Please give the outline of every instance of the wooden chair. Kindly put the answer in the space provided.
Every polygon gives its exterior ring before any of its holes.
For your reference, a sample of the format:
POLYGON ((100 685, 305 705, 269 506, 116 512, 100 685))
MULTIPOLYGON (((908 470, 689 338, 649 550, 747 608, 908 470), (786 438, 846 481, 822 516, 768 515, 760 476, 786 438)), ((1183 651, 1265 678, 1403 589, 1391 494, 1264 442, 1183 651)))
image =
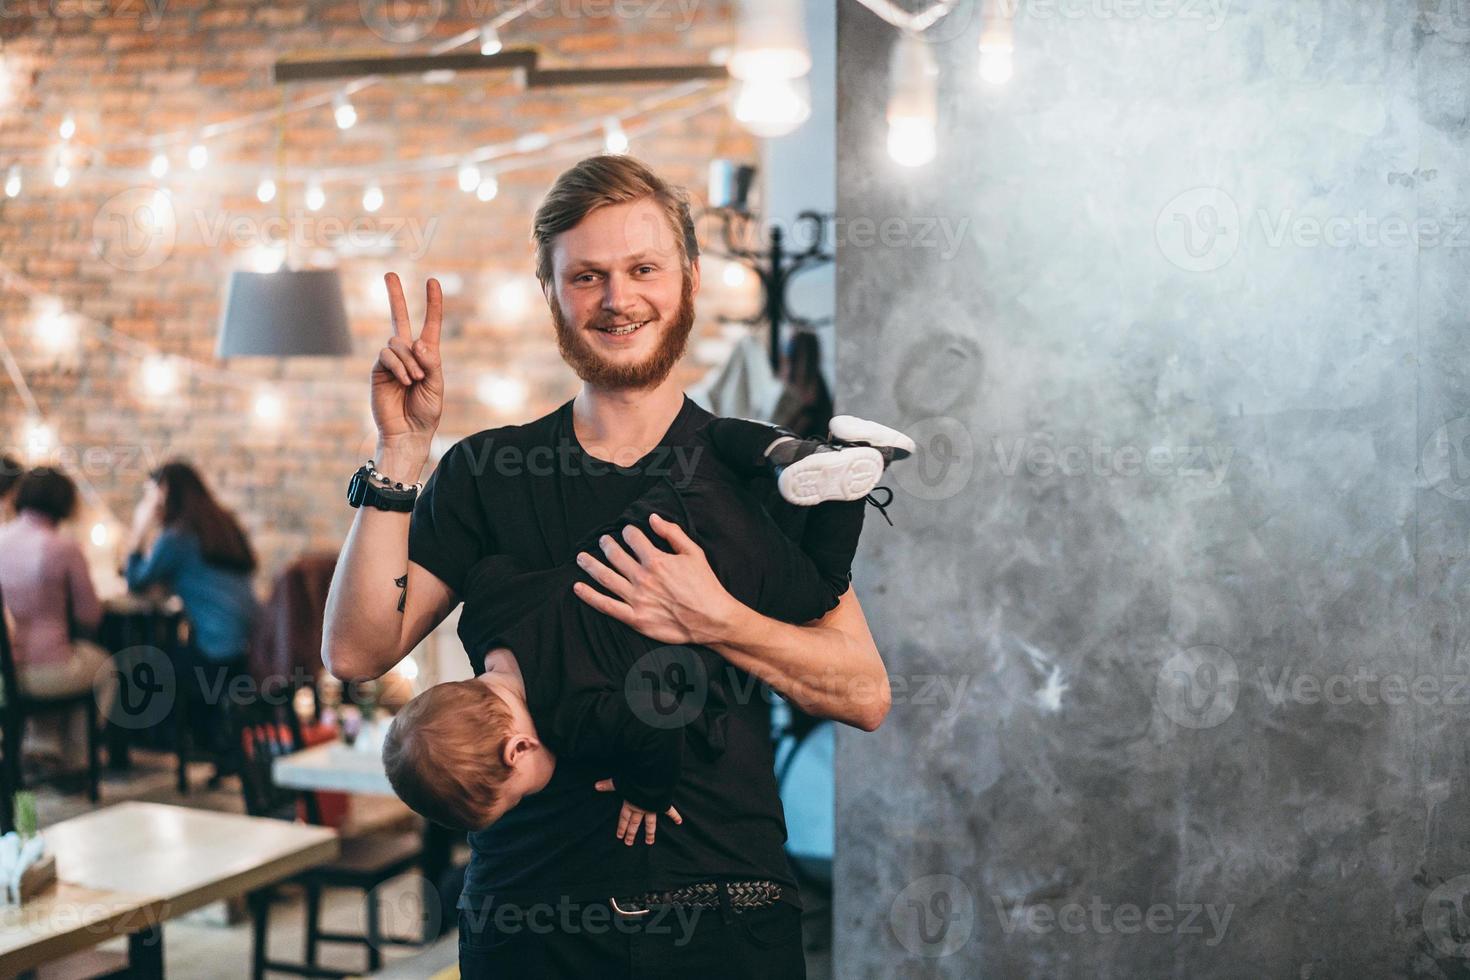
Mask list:
MULTIPOLYGON (((78 709, 85 712, 87 725, 88 777, 88 798, 93 803, 99 801, 99 751, 100 739, 98 709, 92 688, 73 694, 51 697, 33 697, 22 693, 11 639, 4 615, 0 615, 0 682, 3 686, 3 706, 0 710, 0 740, 3 744, 4 765, 10 793, 24 788, 22 764, 23 738, 27 720, 34 717, 63 714, 69 717, 78 709)), ((3 593, 0 593, 0 609, 3 609, 3 593)))
MULTIPOLYGON (((359 974, 318 966, 319 942, 364 944, 367 948, 368 972, 376 972, 382 965, 381 948, 385 943, 421 946, 421 940, 386 936, 381 932, 377 889, 385 882, 415 869, 422 863, 422 837, 415 831, 383 831, 342 838, 340 856, 333 862, 308 870, 290 880, 304 887, 306 902, 305 963, 288 963, 267 958, 270 900, 268 890, 249 895, 253 918, 252 979, 260 980, 267 970, 310 976, 346 977, 359 974), (364 891, 367 928, 366 935, 324 932, 320 927, 321 894, 324 888, 342 888, 364 891)), ((314 795, 276 786, 271 773, 273 759, 296 751, 304 745, 300 724, 287 697, 284 707, 258 703, 235 709, 244 757, 240 778, 247 812, 255 816, 294 820, 303 814, 308 822, 321 823, 314 795)))

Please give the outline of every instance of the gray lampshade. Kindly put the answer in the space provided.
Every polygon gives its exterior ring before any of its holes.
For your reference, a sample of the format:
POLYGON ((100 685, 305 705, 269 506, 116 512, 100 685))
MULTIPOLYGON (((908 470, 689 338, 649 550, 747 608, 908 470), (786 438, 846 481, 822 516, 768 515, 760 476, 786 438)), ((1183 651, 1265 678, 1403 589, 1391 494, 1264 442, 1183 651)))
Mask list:
POLYGON ((345 356, 353 353, 340 280, 336 269, 283 270, 267 273, 238 270, 231 273, 218 335, 216 357, 224 358, 235 356, 345 356))

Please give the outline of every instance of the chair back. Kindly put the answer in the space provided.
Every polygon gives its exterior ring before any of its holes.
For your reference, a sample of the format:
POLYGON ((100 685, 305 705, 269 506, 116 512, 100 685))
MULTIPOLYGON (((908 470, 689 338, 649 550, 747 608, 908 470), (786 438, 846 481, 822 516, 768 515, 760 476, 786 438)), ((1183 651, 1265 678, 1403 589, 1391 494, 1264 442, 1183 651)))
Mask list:
POLYGON ((298 817, 298 801, 304 801, 306 822, 317 824, 321 822, 314 794, 304 794, 275 784, 272 771, 274 759, 296 752, 305 747, 299 722, 289 701, 283 706, 257 699, 249 704, 233 708, 235 730, 240 738, 243 759, 240 774, 242 792, 247 813, 254 816, 293 820, 298 817))
POLYGON ((20 692, 17 667, 8 622, 4 613, 4 603, 3 590, 0 590, 0 686, 4 686, 0 693, 0 705, 6 720, 19 708, 20 692))

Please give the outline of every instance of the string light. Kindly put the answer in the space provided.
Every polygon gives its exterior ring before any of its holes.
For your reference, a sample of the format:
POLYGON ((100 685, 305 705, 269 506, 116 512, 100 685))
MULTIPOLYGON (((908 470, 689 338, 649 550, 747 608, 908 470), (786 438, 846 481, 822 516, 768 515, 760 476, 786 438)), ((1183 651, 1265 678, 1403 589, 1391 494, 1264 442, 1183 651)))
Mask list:
POLYGON ((476 189, 476 196, 482 202, 487 202, 494 199, 498 193, 498 179, 492 174, 483 175, 476 189))
POLYGON ((37 415, 27 416, 23 430, 25 451, 31 462, 39 461, 48 457, 57 449, 57 437, 55 429, 37 415))
POLYGON ((12 198, 18 196, 22 188, 22 177, 20 168, 18 164, 13 164, 9 169, 5 183, 4 190, 7 197, 12 198))
POLYGON ((384 203, 384 195, 380 186, 375 182, 367 187, 362 198, 362 207, 371 214, 378 211, 384 203))
POLYGON ((726 286, 734 288, 743 285, 747 278, 747 272, 744 266, 738 262, 730 261, 725 263, 722 279, 726 286))
POLYGON ((255 418, 262 423, 276 424, 284 417, 284 402, 279 393, 269 388, 263 388, 256 394, 253 404, 253 410, 255 418))
POLYGON ((487 25, 480 30, 480 54, 487 56, 497 54, 502 50, 503 46, 496 27, 492 25, 487 25))
POLYGON ((165 355, 150 355, 143 360, 140 370, 140 374, 145 394, 156 398, 165 397, 175 392, 178 385, 178 371, 172 359, 165 355))
POLYGON ((106 523, 99 521, 92 526, 90 533, 90 540, 95 547, 101 548, 106 546, 110 538, 110 529, 106 523))
POLYGON ((309 210, 315 212, 320 210, 325 204, 326 195, 319 181, 313 180, 308 186, 305 195, 305 201, 309 210))
POLYGON ((339 93, 334 100, 334 118, 339 129, 344 130, 350 129, 357 122, 357 112, 345 93, 339 93))
POLYGON ((208 159, 208 148, 202 143, 196 143, 189 149, 187 157, 190 168, 196 171, 203 169, 207 165, 208 159))
POLYGON ((267 176, 262 178, 257 187, 256 194, 258 200, 262 203, 269 203, 275 198, 277 190, 275 182, 271 177, 267 176))
POLYGON ((604 136, 604 151, 609 154, 625 154, 629 148, 629 140, 619 121, 616 117, 607 117, 603 122, 604 136))
POLYGON ((526 385, 518 379, 504 375, 488 374, 481 377, 476 387, 477 398, 485 405, 495 410, 508 413, 518 410, 524 405, 527 395, 526 385))
POLYGON ((61 140, 68 141, 75 135, 76 129, 76 125, 74 117, 71 113, 67 113, 59 127, 59 133, 61 140))
POLYGON ((156 179, 160 179, 166 175, 170 166, 169 158, 165 152, 159 152, 151 159, 149 170, 151 175, 156 179))
POLYGON ((899 38, 892 52, 890 76, 893 88, 887 110, 888 133, 887 138, 888 151, 893 160, 901 165, 911 167, 923 166, 933 160, 937 151, 937 88, 938 68, 930 46, 918 34, 906 33, 899 38))
POLYGON ((500 313, 511 319, 518 319, 526 314, 531 306, 524 283, 519 279, 512 279, 501 284, 496 291, 496 305, 500 313))
POLYGON ((72 321, 56 312, 48 312, 37 318, 34 331, 37 342, 44 350, 53 355, 63 355, 71 352, 77 347, 78 333, 75 325, 72 321))
POLYGON ((67 186, 72 176, 70 168, 64 163, 59 163, 53 173, 53 184, 59 188, 63 188, 67 186))
POLYGON ((468 193, 476 190, 481 182, 481 175, 478 167, 472 163, 466 162, 459 168, 457 177, 460 190, 468 193))

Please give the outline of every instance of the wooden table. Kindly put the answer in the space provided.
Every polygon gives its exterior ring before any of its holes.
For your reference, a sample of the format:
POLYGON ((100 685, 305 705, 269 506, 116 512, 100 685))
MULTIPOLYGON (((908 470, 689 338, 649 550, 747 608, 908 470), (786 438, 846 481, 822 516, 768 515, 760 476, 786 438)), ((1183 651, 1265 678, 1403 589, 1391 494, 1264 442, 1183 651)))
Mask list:
MULTIPOLYGON (((355 749, 342 743, 328 743, 276 758, 273 763, 272 778, 280 786, 306 791, 326 791, 368 795, 396 796, 388 779, 378 750, 355 749)), ((445 871, 449 868, 454 835, 448 829, 425 819, 423 837, 424 903, 440 901, 438 886, 445 871)), ((449 929, 457 918, 452 909, 440 918, 440 935, 449 929)), ((436 937, 424 936, 426 942, 436 937)))
POLYGON ((338 834, 329 828, 151 803, 126 802, 57 824, 41 832, 57 861, 58 882, 20 907, 0 909, 0 975, 12 976, 122 934, 129 937, 130 976, 163 977, 163 923, 207 904, 248 893, 335 858, 339 848, 338 834))

